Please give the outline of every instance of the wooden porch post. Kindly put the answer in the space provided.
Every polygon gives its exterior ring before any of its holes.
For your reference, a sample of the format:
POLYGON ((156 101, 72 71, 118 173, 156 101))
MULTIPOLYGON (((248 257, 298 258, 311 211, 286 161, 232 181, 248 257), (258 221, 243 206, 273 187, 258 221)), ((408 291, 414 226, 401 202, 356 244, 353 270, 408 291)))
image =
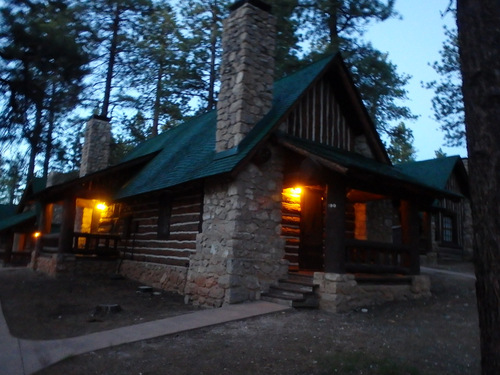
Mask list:
POLYGON ((63 253, 68 252, 72 249, 73 241, 74 228, 74 224, 76 213, 76 198, 73 196, 69 196, 64 198, 63 205, 63 209, 62 218, 61 229, 58 248, 58 253, 63 253))
POLYGON ((8 235, 7 236, 5 251, 4 258, 4 264, 10 264, 12 255, 14 240, 14 235, 15 235, 14 231, 9 231, 8 235))
POLYGON ((325 224, 325 252, 324 271, 328 273, 345 273, 345 214, 346 192, 345 184, 342 178, 328 181, 327 190, 326 215, 325 224))
POLYGON ((415 202, 403 200, 401 200, 400 210, 401 214, 402 238, 402 243, 410 247, 410 255, 408 260, 410 269, 410 274, 415 275, 420 274, 419 240, 419 222, 418 211, 415 202))

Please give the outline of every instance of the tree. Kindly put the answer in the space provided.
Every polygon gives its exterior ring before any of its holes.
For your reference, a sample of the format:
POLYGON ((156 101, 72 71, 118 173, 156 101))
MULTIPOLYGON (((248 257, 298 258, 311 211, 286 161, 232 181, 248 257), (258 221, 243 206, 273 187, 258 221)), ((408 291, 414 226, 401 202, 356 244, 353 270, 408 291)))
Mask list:
POLYGON ((414 138, 413 133, 411 129, 407 128, 403 122, 401 122, 396 126, 389 130, 390 142, 389 146, 387 147, 387 151, 390 158, 393 163, 397 164, 415 161, 415 150, 413 146, 413 142, 414 138))
POLYGON ((209 110, 214 109, 216 105, 217 89, 218 84, 221 54, 222 20, 228 15, 228 6, 232 3, 228 0, 195 0, 187 2, 183 2, 180 8, 181 19, 182 21, 181 26, 184 38, 183 48, 185 59, 185 68, 198 76, 198 80, 193 80, 190 88, 192 93, 197 96, 200 102, 199 106, 205 110, 209 110))
POLYGON ((435 150, 435 157, 438 158, 443 158, 447 157, 447 154, 440 148, 437 150, 435 150))
MULTIPOLYGON (((81 30, 74 21, 72 11, 64 0, 45 1, 11 0, 8 4, 0 9, 1 18, 0 43, 0 84, 8 96, 2 112, 2 127, 7 131, 27 141, 30 149, 27 177, 28 181, 33 177, 37 155, 43 150, 45 136, 46 158, 50 158, 53 128, 56 114, 75 104, 81 91, 81 82, 86 73, 85 67, 88 62, 88 55, 83 48, 79 34, 81 30), (46 123, 50 124, 49 128, 44 127, 46 123)), ((48 161, 44 172, 47 173, 48 161)))
POLYGON ((155 6, 150 13, 146 14, 138 20, 138 33, 133 36, 132 52, 126 61, 122 82, 127 82, 127 95, 119 96, 125 101, 129 101, 135 112, 149 122, 150 134, 151 138, 157 135, 160 122, 165 129, 176 125, 188 111, 188 103, 190 99, 190 88, 192 81, 198 78, 196 74, 184 68, 184 56, 182 48, 183 39, 180 34, 174 14, 170 7, 162 6, 155 6), (132 94, 135 90, 136 95, 132 94))
POLYGON ((99 100, 100 116, 109 117, 111 113, 110 107, 114 104, 113 93, 115 88, 114 79, 122 67, 122 54, 126 54, 130 50, 131 37, 138 26, 137 20, 143 15, 151 11, 152 4, 150 0, 104 0, 100 1, 86 0, 80 0, 75 3, 82 17, 92 20, 91 25, 93 32, 93 38, 88 40, 97 52, 98 58, 93 61, 93 77, 98 83, 94 83, 93 91, 100 93, 103 98, 99 100))
POLYGON ((500 158, 500 133, 498 129, 498 120, 500 116, 500 95, 498 95, 500 84, 500 28, 500 3, 495 0, 457 0, 457 21, 460 59, 463 82, 462 88, 464 103, 467 144, 469 160, 469 168, 474 234, 474 257, 476 277, 476 290, 479 318, 482 366, 482 374, 500 374, 500 204, 500 176, 499 172, 500 158))
POLYGON ((0 156, 0 203, 15 204, 19 202, 22 194, 22 183, 26 171, 25 158, 20 152, 9 158, 4 158, 0 156))
POLYGON ((432 105, 434 113, 434 118, 441 124, 440 127, 445 134, 445 138, 447 146, 463 146, 465 142, 464 110, 461 86, 462 79, 460 69, 457 30, 444 27, 446 39, 440 52, 440 61, 432 64, 433 69, 442 77, 438 80, 427 83, 424 87, 434 90, 435 95, 432 100, 432 105))

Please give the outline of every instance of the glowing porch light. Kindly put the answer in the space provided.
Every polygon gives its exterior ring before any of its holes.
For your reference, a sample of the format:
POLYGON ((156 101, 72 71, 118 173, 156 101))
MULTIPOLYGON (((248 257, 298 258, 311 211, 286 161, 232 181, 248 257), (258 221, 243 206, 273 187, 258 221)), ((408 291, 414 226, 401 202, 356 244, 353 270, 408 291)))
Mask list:
POLYGON ((95 208, 101 211, 103 211, 107 209, 107 205, 103 202, 99 202, 101 203, 96 204, 95 208))
POLYGON ((37 231, 38 232, 34 232, 33 235, 33 236, 35 239, 40 237, 41 236, 41 232, 37 231))
POLYGON ((300 196, 302 192, 302 188, 300 187, 296 187, 294 188, 290 188, 284 189, 283 193, 287 196, 291 198, 295 198, 296 199, 300 198, 300 196))

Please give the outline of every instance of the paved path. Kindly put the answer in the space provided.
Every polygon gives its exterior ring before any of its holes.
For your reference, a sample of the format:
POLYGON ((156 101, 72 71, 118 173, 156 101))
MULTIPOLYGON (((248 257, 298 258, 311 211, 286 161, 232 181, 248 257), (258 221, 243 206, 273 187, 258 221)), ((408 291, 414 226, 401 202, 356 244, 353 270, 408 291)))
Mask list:
POLYGON ((18 339, 11 336, 0 306, 0 375, 26 375, 31 374, 70 356, 77 355, 92 351, 132 342, 168 335, 209 326, 281 311, 289 309, 289 307, 262 301, 225 306, 221 308, 204 310, 155 321, 139 324, 67 339, 41 341, 18 339))
POLYGON ((423 273, 427 273, 440 274, 452 276, 472 279, 476 279, 475 275, 472 273, 466 272, 462 272, 450 271, 442 269, 437 268, 425 267, 421 267, 421 272, 423 273))

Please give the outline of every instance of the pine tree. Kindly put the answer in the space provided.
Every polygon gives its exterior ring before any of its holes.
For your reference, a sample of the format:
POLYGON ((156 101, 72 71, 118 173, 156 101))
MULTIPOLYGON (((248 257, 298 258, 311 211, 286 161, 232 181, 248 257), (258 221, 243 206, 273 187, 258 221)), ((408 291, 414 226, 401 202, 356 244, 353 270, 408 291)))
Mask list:
POLYGON ((440 60, 432 64, 433 69, 442 77, 438 80, 426 83, 425 87, 434 90, 434 96, 432 100, 432 105, 434 113, 434 118, 441 124, 440 127, 444 134, 447 146, 463 146, 465 142, 465 132, 464 113, 463 98, 461 88, 462 79, 460 69, 457 30, 444 27, 446 39, 440 52, 440 60))
POLYGON ((415 150, 413 146, 413 141, 414 139, 412 130, 406 127, 406 125, 402 122, 396 126, 389 130, 390 139, 390 143, 387 148, 387 151, 392 162, 396 164, 404 163, 408 162, 415 161, 415 150))
POLYGON ((88 62, 88 54, 84 51, 79 34, 80 30, 74 21, 72 10, 64 0, 52 1, 43 1, 13 0, 0 9, 1 19, 0 60, 0 83, 9 98, 4 102, 2 127, 8 132, 15 134, 29 144, 30 150, 27 177, 28 181, 33 178, 37 156, 43 149, 45 140, 47 167, 51 152, 55 115, 76 103, 81 90, 81 82, 86 73, 85 67, 88 62), (52 127, 47 128, 46 123, 51 123, 52 127))

